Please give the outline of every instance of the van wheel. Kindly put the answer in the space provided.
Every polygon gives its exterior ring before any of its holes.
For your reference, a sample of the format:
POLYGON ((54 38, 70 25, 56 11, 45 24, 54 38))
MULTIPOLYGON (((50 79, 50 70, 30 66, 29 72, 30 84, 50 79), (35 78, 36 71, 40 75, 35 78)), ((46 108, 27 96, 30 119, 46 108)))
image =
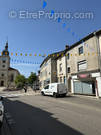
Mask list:
POLYGON ((42 92, 42 95, 45 96, 44 92, 42 92))
POLYGON ((3 123, 4 122, 0 122, 0 129, 2 127, 3 123))
POLYGON ((66 94, 63 94, 63 97, 66 97, 66 94))
POLYGON ((57 94, 55 93, 53 93, 53 97, 57 98, 57 94))

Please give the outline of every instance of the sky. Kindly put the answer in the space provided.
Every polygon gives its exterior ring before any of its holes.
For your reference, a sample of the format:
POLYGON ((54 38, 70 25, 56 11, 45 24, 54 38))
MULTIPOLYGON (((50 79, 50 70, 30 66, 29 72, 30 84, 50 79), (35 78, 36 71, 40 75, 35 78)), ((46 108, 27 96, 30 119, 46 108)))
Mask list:
POLYGON ((29 76, 31 71, 32 72, 36 72, 40 69, 40 65, 42 61, 43 61, 45 57, 39 56, 39 54, 43 55, 45 54, 47 55, 54 52, 60 51, 65 49, 65 45, 69 45, 70 46, 81 39, 86 36, 90 33, 95 31, 101 29, 101 22, 100 24, 101 17, 100 12, 101 14, 101 1, 99 0, 84 0, 49 0, 8 0, 10 1, 4 0, 0 0, 0 52, 4 49, 6 41, 8 40, 9 49, 11 60, 11 67, 13 67, 19 70, 22 75, 29 76), (64 13, 71 16, 60 17, 55 18, 56 13, 64 13), (83 13, 84 16, 87 12, 91 14, 90 18, 79 16, 83 13), (30 14, 32 13, 37 14, 36 18, 31 15, 27 16, 26 14, 30 14), (53 18, 47 16, 46 13, 53 15, 53 18), (39 12, 45 14, 39 17, 39 12), (79 17, 74 17, 78 13, 79 17), (29 54, 33 54, 30 57, 29 54), (17 56, 14 54, 17 53, 17 56), (19 55, 22 53, 22 56, 19 55), (13 53, 12 57, 11 53, 13 53), (33 55, 37 54, 37 56, 33 55), (27 54, 27 56, 24 55, 27 54))

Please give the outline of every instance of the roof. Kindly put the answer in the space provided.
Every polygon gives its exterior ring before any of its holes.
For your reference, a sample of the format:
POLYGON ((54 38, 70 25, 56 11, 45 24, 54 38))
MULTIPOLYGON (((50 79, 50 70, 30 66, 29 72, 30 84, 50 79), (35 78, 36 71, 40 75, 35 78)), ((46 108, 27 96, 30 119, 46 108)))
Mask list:
POLYGON ((54 53, 51 54, 46 57, 41 64, 40 67, 45 63, 43 62, 47 62, 50 58, 55 59, 59 56, 56 55, 59 54, 59 55, 63 53, 64 53, 65 50, 62 51, 54 53))
POLYGON ((11 70, 19 72, 18 70, 10 67, 9 68, 8 70, 11 71, 11 70))
POLYGON ((70 46, 67 51, 71 50, 72 49, 77 46, 83 42, 84 42, 89 39, 95 36, 96 35, 97 36, 101 35, 101 29, 97 31, 95 31, 91 33, 85 37, 83 38, 79 41, 70 46))
POLYGON ((91 33, 85 37, 83 38, 79 41, 70 46, 69 48, 62 51, 51 54, 45 58, 41 65, 40 64, 40 68, 44 63, 45 62, 49 60, 51 58, 53 58, 53 54, 54 56, 55 54, 54 59, 59 59, 57 58, 62 57, 61 54, 65 54, 63 55, 67 54, 65 53, 77 46, 83 42, 84 42, 89 39, 95 36, 96 35, 97 36, 101 35, 101 29, 97 31, 95 31, 91 33), (60 56, 55 55, 57 54, 60 56))
MULTIPOLYGON (((70 46, 67 50, 66 49, 64 54, 66 54, 66 52, 67 52, 80 44, 85 41, 95 36, 96 35, 97 36, 101 35, 101 29, 97 31, 95 31, 91 33, 85 37, 83 38, 79 41, 70 46)), ((62 56, 61 55, 59 56, 58 57, 58 58, 62 56)))

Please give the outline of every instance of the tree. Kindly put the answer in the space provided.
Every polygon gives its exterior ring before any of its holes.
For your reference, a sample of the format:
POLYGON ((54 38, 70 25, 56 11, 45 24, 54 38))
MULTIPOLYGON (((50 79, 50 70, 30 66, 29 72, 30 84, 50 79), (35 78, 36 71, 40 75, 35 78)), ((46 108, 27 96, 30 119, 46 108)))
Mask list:
POLYGON ((23 88, 26 83, 26 79, 24 75, 18 75, 15 80, 16 87, 19 88, 23 88))
POLYGON ((36 81, 37 80, 37 76, 36 73, 31 72, 30 76, 28 78, 28 83, 32 86, 35 80, 36 81))

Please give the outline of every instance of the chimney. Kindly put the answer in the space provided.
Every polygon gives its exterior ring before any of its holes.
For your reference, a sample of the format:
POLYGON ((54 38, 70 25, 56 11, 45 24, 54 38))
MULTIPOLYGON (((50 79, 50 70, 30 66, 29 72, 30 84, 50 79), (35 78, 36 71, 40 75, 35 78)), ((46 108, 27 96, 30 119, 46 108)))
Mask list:
POLYGON ((69 47, 69 45, 66 45, 65 48, 67 51, 69 47))

